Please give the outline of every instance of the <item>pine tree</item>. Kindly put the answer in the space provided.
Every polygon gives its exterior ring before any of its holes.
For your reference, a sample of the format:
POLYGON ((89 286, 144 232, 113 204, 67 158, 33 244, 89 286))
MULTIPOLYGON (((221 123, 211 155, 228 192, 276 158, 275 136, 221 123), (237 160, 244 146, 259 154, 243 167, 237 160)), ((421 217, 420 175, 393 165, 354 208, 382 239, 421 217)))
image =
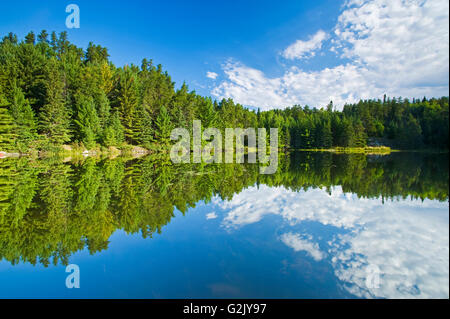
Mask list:
POLYGON ((51 41, 50 43, 52 47, 55 51, 57 50, 58 40, 57 35, 55 31, 54 30, 51 34, 51 41))
POLYGON ((29 44, 33 44, 34 46, 35 42, 35 35, 33 31, 32 31, 28 33, 25 38, 25 43, 29 44))
POLYGON ((339 135, 337 145, 340 146, 345 147, 349 147, 353 146, 354 142, 354 131, 353 126, 350 120, 349 119, 344 117, 341 122, 341 125, 339 129, 339 135))
POLYGON ((9 151, 14 150, 14 146, 17 136, 15 132, 16 126, 8 108, 9 104, 4 96, 0 95, 0 151, 9 151))
POLYGON ((151 144, 155 142, 154 135, 155 133, 153 127, 153 121, 149 113, 145 110, 143 110, 141 132, 140 139, 140 143, 143 147, 150 148, 151 144))
POLYGON ((214 109, 214 106, 210 98, 202 98, 197 100, 196 104, 198 105, 198 108, 196 116, 197 119, 201 120, 202 124, 203 127, 206 128, 211 127, 215 127, 218 121, 217 120, 217 115, 214 109))
POLYGON ((109 116, 110 118, 110 109, 111 109, 109 100, 108 100, 107 96, 103 90, 98 96, 96 99, 97 111, 98 118, 99 122, 99 130, 102 131, 107 127, 109 116))
POLYGON ((138 104, 138 92, 137 79, 129 67, 127 67, 119 73, 118 87, 116 91, 118 103, 118 107, 122 124, 124 128, 125 138, 129 143, 133 143, 135 135, 134 128, 135 116, 136 108, 138 104))
POLYGON ((365 129, 361 121, 359 119, 354 125, 354 137, 353 146, 358 147, 365 147, 367 144, 367 135, 365 131, 365 129))
POLYGON ((79 94, 75 97, 76 103, 76 115, 74 120, 77 130, 77 135, 78 137, 88 149, 95 147, 95 143, 98 138, 98 136, 100 129, 100 125, 94 101, 92 97, 87 97, 83 95, 79 94))
POLYGON ((18 42, 18 40, 17 35, 11 32, 8 35, 3 38, 3 42, 6 42, 7 41, 11 43, 12 44, 17 44, 18 42))
POLYGON ((413 149, 421 147, 423 142, 422 139, 422 130, 417 120, 410 113, 407 118, 404 122, 400 130, 399 139, 400 144, 405 148, 413 149))
POLYGON ((133 118, 132 123, 133 123, 131 131, 132 131, 132 140, 131 140, 133 144, 142 144, 142 142, 143 120, 146 112, 145 109, 142 104, 137 104, 136 108, 133 114, 133 118))
POLYGON ((155 122, 156 128, 156 136, 157 140, 161 142, 162 144, 166 144, 169 143, 170 139, 170 135, 172 130, 172 125, 169 114, 164 106, 162 106, 155 122))
POLYGON ((95 45, 91 42, 89 42, 87 50, 85 55, 85 59, 86 63, 101 63, 107 60, 109 56, 109 55, 106 48, 102 47, 99 45, 95 45))
POLYGON ((40 34, 38 36, 38 42, 41 43, 48 43, 48 34, 46 30, 42 30, 40 34))
POLYGON ((118 110, 112 114, 108 124, 104 131, 103 132, 103 136, 102 140, 104 145, 109 146, 117 146, 121 145, 124 141, 125 137, 124 136, 124 129, 121 123, 119 114, 118 110))
POLYGON ((70 140, 70 133, 69 129, 70 121, 70 114, 65 104, 64 93, 64 83, 62 80, 56 59, 52 57, 47 67, 47 79, 45 84, 46 92, 46 101, 39 115, 39 125, 40 133, 47 137, 50 142, 55 145, 62 144, 70 140))
POLYGON ((326 123, 322 123, 321 130, 320 143, 320 147, 325 148, 330 148, 332 145, 333 140, 331 128, 331 125, 329 121, 324 122, 326 123))
POLYGON ((32 143, 36 138, 36 124, 33 112, 29 102, 25 97, 21 89, 15 86, 12 93, 12 101, 10 107, 10 111, 13 118, 17 127, 17 131, 16 147, 18 151, 24 152, 28 150, 32 143))

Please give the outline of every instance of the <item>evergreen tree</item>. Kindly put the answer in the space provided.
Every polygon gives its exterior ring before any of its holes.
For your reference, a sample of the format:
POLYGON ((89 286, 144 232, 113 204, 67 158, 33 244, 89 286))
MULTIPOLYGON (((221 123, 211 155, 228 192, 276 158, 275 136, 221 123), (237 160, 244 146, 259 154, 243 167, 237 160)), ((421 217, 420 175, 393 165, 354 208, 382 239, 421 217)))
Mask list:
POLYGON ((46 30, 42 30, 40 34, 38 36, 38 42, 41 43, 48 43, 48 34, 46 30))
POLYGON ((349 119, 344 117, 342 121, 341 120, 341 125, 339 131, 338 140, 336 145, 346 147, 350 147, 354 145, 354 131, 352 123, 349 119))
POLYGON ((121 123, 120 118, 119 112, 117 111, 112 114, 108 124, 106 128, 103 133, 103 141, 104 145, 109 146, 119 146, 123 143, 125 139, 124 132, 124 128, 121 123))
POLYGON ((17 136, 16 143, 16 149, 22 152, 26 152, 30 147, 32 143, 36 138, 36 124, 33 112, 29 102, 25 97, 21 89, 15 86, 12 93, 12 100, 10 106, 10 111, 15 123, 17 136))
POLYGON ((417 120, 416 120, 410 113, 401 128, 399 136, 399 142, 404 148, 408 148, 413 149, 422 147, 422 130, 417 120))
POLYGON ((153 126, 153 121, 149 113, 144 109, 142 115, 142 128, 140 138, 140 144, 145 147, 150 148, 152 143, 156 142, 156 141, 154 137, 155 134, 153 126))
POLYGON ((34 45, 35 43, 35 35, 33 31, 32 31, 28 33, 25 38, 25 43, 34 45))
POLYGON ((319 140, 319 147, 326 148, 330 148, 332 145, 333 140, 332 136, 331 125, 329 121, 325 121, 327 122, 322 123, 320 127, 320 134, 318 138, 319 140))
POLYGON ((136 141, 135 137, 135 133, 134 127, 136 120, 136 108, 138 104, 138 85, 136 76, 129 67, 125 67, 119 74, 118 86, 116 90, 119 111, 121 122, 124 128, 125 137, 128 142, 132 143, 136 141))
POLYGON ((15 132, 15 128, 16 128, 13 117, 12 117, 8 108, 9 104, 4 96, 0 95, 0 151, 9 151, 14 149, 15 139, 16 141, 17 136, 15 132))
POLYGON ((76 135, 83 144, 89 149, 95 147, 96 142, 98 138, 100 130, 100 125, 96 109, 93 98, 78 94, 75 98, 76 102, 76 116, 74 121, 76 125, 76 135))
POLYGON ((70 140, 70 132, 69 128, 70 122, 70 115, 68 109, 66 108, 64 96, 64 83, 60 72, 58 68, 58 64, 56 59, 52 57, 47 67, 47 79, 45 84, 46 92, 46 101, 39 115, 39 127, 40 133, 44 135, 52 144, 62 144, 70 140))
POLYGON ((365 147, 367 144, 367 135, 365 131, 365 129, 361 121, 357 121, 354 126, 354 137, 353 146, 358 147, 365 147))
POLYGON ((162 143, 163 144, 168 144, 170 140, 170 136, 172 129, 172 125, 169 114, 164 106, 162 106, 158 115, 155 122, 156 129, 155 136, 156 134, 156 139, 162 143))

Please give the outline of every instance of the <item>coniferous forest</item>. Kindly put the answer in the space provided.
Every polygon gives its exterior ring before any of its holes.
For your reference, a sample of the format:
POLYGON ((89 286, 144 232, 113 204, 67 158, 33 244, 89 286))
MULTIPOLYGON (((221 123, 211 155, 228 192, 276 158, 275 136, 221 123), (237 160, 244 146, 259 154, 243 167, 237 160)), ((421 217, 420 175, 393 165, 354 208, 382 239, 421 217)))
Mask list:
POLYGON ((449 149, 449 110, 448 97, 409 99, 399 97, 367 100, 345 105, 342 111, 337 111, 332 102, 325 106, 293 106, 282 110, 258 111, 248 109, 230 99, 218 101, 198 95, 184 84, 178 89, 161 65, 154 65, 152 60, 143 59, 141 66, 133 65, 117 67, 110 61, 107 48, 90 43, 85 51, 69 42, 66 32, 48 34, 44 29, 37 35, 31 32, 21 41, 11 32, 0 41, 0 151, 14 151, 24 153, 34 150, 50 150, 59 148, 63 145, 74 145, 88 149, 112 147, 139 146, 149 149, 169 144, 171 130, 176 127, 191 128, 193 119, 201 119, 203 127, 215 127, 223 130, 227 127, 252 127, 279 128, 279 147, 300 149, 342 147, 363 147, 369 144, 393 146, 400 149, 449 149))
POLYGON ((414 156, 401 152, 386 156, 358 154, 335 154, 327 152, 294 152, 280 156, 279 168, 275 174, 259 174, 258 166, 251 164, 171 164, 169 159, 156 158, 152 155, 137 159, 121 156, 111 160, 89 157, 65 163, 54 157, 45 158, 37 161, 28 157, 3 159, 0 164, 0 259, 16 264, 22 261, 34 264, 67 264, 72 254, 86 247, 91 254, 107 249, 112 235, 118 228, 129 234, 139 234, 145 238, 161 233, 178 211, 186 214, 204 201, 208 203, 216 196, 224 200, 230 200, 237 194, 254 185, 283 188, 298 192, 324 188, 331 194, 333 187, 340 186, 343 192, 367 199, 382 198, 383 202, 410 199, 448 201, 448 154, 419 153, 414 156))

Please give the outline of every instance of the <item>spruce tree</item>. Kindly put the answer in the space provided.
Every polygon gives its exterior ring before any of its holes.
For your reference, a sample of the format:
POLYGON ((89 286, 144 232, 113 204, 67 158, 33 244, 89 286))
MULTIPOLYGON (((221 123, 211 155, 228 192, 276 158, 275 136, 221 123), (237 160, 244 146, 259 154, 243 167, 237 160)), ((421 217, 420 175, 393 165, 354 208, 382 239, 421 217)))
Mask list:
POLYGON ((32 143, 36 138, 36 124, 33 111, 29 102, 25 97, 21 89, 15 86, 12 93, 12 100, 10 106, 10 111, 13 118, 15 122, 17 128, 16 133, 17 131, 16 147, 18 151, 24 152, 28 150, 32 143))
POLYGON ((358 147, 365 147, 367 144, 367 135, 364 127, 361 121, 359 119, 354 125, 354 139, 353 146, 358 147))
POLYGON ((132 144, 135 139, 135 131, 133 131, 136 117, 136 108, 138 104, 138 87, 136 75, 133 73, 129 67, 125 67, 119 74, 118 87, 116 90, 119 111, 121 122, 124 128, 124 132, 126 140, 132 144))
POLYGON ((103 144, 107 146, 119 146, 123 143, 125 138, 124 135, 124 129, 122 125, 120 120, 120 116, 118 111, 115 111, 111 116, 111 117, 107 126, 103 132, 102 137, 103 144))
POLYGON ((169 143, 170 139, 170 135, 172 130, 172 125, 171 120, 169 114, 164 106, 160 107, 160 112, 157 117, 155 122, 156 130, 156 136, 157 140, 163 144, 165 144, 169 143))
POLYGON ((40 34, 38 36, 38 42, 41 43, 48 43, 48 34, 46 30, 42 30, 40 34))
POLYGON ((14 150, 14 145, 17 137, 16 130, 16 126, 14 122, 14 118, 11 115, 9 109, 9 104, 4 96, 0 95, 0 151, 10 151, 14 150))
POLYGON ((33 44, 34 46, 35 42, 35 35, 33 31, 32 31, 28 33, 25 38, 25 43, 29 44, 33 44))
POLYGON ((151 144, 155 142, 154 136, 153 121, 150 114, 149 114, 145 109, 143 113, 142 124, 142 131, 140 139, 140 144, 144 147, 148 148, 152 145, 151 144))
POLYGON ((80 94, 75 97, 76 103, 76 114, 74 122, 75 122, 77 135, 80 141, 82 141, 86 148, 90 149, 94 147, 96 143, 100 129, 100 125, 99 120, 93 98, 80 94))
POLYGON ((68 109, 65 104, 64 93, 64 83, 58 67, 58 61, 53 57, 49 62, 46 72, 47 78, 45 83, 46 93, 45 105, 43 106, 39 116, 39 127, 40 133, 44 135, 52 144, 59 145, 70 141, 70 133, 69 129, 70 121, 70 115, 68 109))

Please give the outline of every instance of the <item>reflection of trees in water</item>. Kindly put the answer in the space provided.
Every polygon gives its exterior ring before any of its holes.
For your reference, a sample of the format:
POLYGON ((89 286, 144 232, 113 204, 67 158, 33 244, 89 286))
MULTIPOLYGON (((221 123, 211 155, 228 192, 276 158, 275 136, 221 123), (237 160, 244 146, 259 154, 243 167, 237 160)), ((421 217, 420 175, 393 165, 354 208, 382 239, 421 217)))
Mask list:
POLYGON ((259 166, 250 164, 190 164, 174 165, 170 162, 149 157, 137 160, 126 160, 122 158, 111 160, 99 160, 88 158, 82 162, 69 164, 54 160, 4 159, 0 161, 0 257, 15 264, 21 261, 46 265, 59 263, 67 264, 71 254, 87 247, 92 254, 107 248, 110 236, 117 228, 129 233, 141 233, 143 237, 151 237, 153 233, 160 233, 163 226, 169 223, 176 208, 184 214, 199 201, 209 202, 214 195, 228 201, 235 194, 256 183, 271 186, 282 186, 297 191, 317 187, 328 187, 340 184, 345 192, 351 192, 363 197, 390 199, 396 197, 430 198, 443 201, 448 199, 448 154, 441 155, 420 153, 411 154, 399 153, 381 157, 356 154, 307 153, 301 152, 281 157, 277 172, 272 175, 258 175, 259 166))

